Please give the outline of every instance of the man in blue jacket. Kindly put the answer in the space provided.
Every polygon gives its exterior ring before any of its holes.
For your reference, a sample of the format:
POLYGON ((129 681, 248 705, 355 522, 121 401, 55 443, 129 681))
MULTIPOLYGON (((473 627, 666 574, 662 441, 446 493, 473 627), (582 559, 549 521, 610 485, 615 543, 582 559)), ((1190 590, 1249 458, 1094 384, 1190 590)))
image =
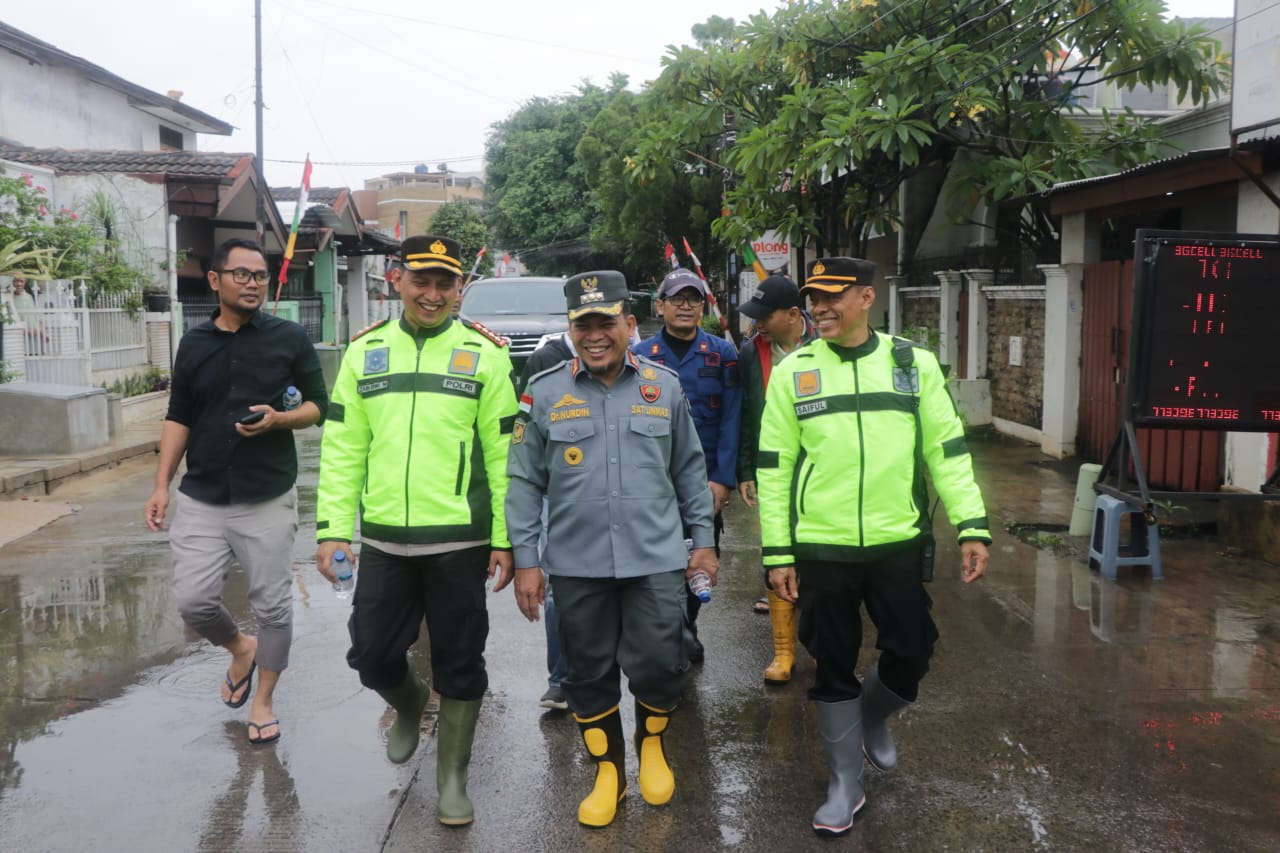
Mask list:
MULTIPOLYGON (((721 510, 735 490, 742 393, 738 378, 738 353, 732 342, 706 333, 701 327, 708 294, 707 286, 694 272, 677 268, 665 277, 658 290, 658 309, 663 319, 663 329, 634 346, 632 351, 677 372, 685 395, 690 403, 695 424, 704 453, 709 484, 714 500, 714 526, 717 557, 723 524, 721 510)), ((703 660, 704 648, 697 638, 696 619, 702 603, 694 594, 687 593, 688 626, 692 636, 690 660, 695 663, 703 660)))

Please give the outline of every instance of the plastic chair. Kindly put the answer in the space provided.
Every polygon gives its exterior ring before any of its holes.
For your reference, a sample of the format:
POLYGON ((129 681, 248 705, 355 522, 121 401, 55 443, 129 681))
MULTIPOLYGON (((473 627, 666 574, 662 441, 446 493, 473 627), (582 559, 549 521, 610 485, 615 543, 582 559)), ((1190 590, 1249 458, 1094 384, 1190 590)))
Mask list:
POLYGON ((1101 494, 1097 497, 1090 539, 1089 560, 1090 567, 1097 567, 1104 578, 1115 580, 1119 566, 1150 566, 1152 579, 1163 580, 1158 524, 1145 524, 1142 510, 1110 495, 1101 494), (1130 518, 1130 534, 1128 544, 1122 548, 1120 541, 1121 524, 1126 513, 1130 518))

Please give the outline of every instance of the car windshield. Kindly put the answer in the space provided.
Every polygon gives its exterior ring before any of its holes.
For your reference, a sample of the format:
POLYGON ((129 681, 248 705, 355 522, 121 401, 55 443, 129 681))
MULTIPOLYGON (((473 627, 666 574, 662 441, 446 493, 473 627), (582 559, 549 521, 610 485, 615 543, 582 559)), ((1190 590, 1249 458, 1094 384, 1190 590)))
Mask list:
POLYGON ((512 280, 508 282, 487 282, 473 284, 465 292, 460 310, 468 316, 529 315, 567 314, 562 282, 558 280, 538 281, 526 281, 512 280))

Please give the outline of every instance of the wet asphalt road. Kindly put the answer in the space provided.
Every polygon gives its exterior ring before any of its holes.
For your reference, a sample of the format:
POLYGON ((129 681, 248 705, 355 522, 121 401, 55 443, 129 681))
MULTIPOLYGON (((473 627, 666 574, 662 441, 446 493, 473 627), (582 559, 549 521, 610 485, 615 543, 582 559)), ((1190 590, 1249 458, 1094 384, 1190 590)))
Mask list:
MULTIPOLYGON (((545 685, 542 626, 525 623, 507 590, 491 599, 490 681, 473 758, 470 789, 479 817, 471 828, 448 829, 435 822, 433 716, 415 760, 396 768, 382 756, 388 709, 345 667, 345 610, 310 565, 317 432, 302 440, 301 529, 295 551, 295 638, 291 665, 276 694, 284 737, 272 748, 245 742, 244 711, 224 708, 217 691, 227 658, 186 632, 173 607, 166 540, 147 531, 140 518, 153 475, 152 460, 136 461, 58 492, 82 510, 0 550, 0 851, 817 850, 966 850, 1262 851, 1280 848, 1280 578, 1275 567, 1222 554, 1212 541, 1167 541, 1163 583, 1131 570, 1117 583, 1104 582, 1074 559, 999 536, 989 577, 973 587, 958 583, 955 548, 942 547, 932 595, 942 636, 919 702, 895 725, 902 761, 892 776, 867 771, 868 804, 850 836, 833 841, 814 838, 807 823, 826 786, 813 712, 803 693, 812 665, 804 658, 792 685, 766 689, 759 676, 771 653, 767 618, 750 614, 750 603, 760 592, 755 516, 735 501, 729 508, 721 584, 699 621, 708 661, 696 669, 667 741, 678 789, 669 807, 649 808, 636 791, 634 752, 628 751, 631 792, 613 827, 581 829, 574 816, 593 775, 571 718, 536 707, 545 685)), ((1028 446, 989 439, 975 442, 993 525, 1067 521, 1074 486, 1028 446)), ((236 570, 227 591, 229 607, 249 628, 243 575, 236 570)))

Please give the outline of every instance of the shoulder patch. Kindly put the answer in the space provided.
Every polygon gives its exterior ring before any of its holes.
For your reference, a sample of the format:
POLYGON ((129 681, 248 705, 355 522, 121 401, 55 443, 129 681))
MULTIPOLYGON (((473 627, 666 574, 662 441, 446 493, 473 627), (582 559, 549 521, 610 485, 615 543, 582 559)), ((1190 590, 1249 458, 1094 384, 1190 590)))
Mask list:
POLYGON ((476 331, 491 342, 500 347, 504 347, 508 346, 508 342, 506 338, 477 322, 463 319, 461 321, 465 327, 476 331))
POLYGON ((390 318, 386 318, 368 326, 351 336, 350 341, 353 342, 366 334, 383 326, 390 322, 390 318))
MULTIPOLYGON (((660 362, 655 361, 645 356, 641 355, 637 357, 642 368, 651 368, 661 373, 666 373, 671 377, 679 380, 679 373, 672 368, 660 362)), ((643 378, 649 378, 646 374, 643 378)))

